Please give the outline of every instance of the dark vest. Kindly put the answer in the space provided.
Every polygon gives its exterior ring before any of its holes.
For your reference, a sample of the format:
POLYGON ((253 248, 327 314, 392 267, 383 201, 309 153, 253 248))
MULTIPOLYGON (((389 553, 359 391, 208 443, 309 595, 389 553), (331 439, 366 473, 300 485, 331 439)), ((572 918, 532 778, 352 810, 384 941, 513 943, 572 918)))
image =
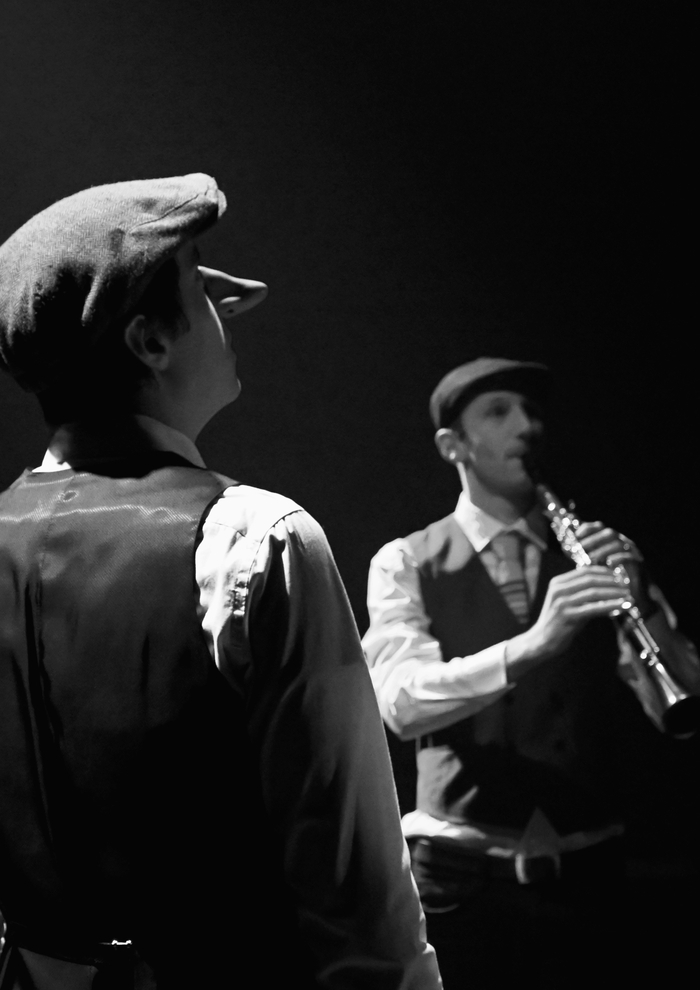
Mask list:
MULTIPOLYGON (((605 619, 589 623, 563 655, 542 664, 523 677, 504 697, 475 715, 418 741, 418 807, 442 819, 519 834, 538 806, 561 834, 605 826, 618 818, 613 762, 615 727, 614 711, 622 689, 615 674, 617 654, 612 624, 605 619)), ((444 661, 471 654, 519 634, 525 627, 519 625, 453 515, 408 538, 418 561, 421 589, 432 632, 440 643, 444 661)), ((558 549, 550 548, 543 555, 531 622, 539 615, 550 578, 573 566, 558 549)))
MULTIPOLYGON (((169 455, 149 455, 142 463, 117 464, 99 474, 67 471, 23 475, 0 499, 0 905, 9 921, 72 940, 132 939, 159 974, 158 987, 249 986, 253 975, 275 979, 280 956, 254 960, 248 948, 258 939, 261 920, 298 942, 288 892, 283 888, 280 843, 266 818, 254 753, 246 733, 245 702, 220 673, 209 654, 197 613, 194 554, 203 516, 224 485, 216 476, 169 455)), ((285 946, 287 973, 295 949, 285 946)))

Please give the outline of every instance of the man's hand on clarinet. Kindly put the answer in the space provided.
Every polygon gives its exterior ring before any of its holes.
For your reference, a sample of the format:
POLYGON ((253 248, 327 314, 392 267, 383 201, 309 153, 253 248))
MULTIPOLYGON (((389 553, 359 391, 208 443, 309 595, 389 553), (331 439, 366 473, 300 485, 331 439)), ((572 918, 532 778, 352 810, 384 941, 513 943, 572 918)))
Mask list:
POLYGON ((636 544, 626 536, 599 522, 581 522, 577 529, 577 537, 594 564, 606 565, 617 574, 618 580, 628 587, 628 595, 644 615, 655 606, 647 593, 648 579, 644 566, 644 558, 636 544))
POLYGON ((541 612, 532 627, 508 641, 506 652, 509 679, 513 680, 533 667, 562 653, 580 629, 593 618, 610 617, 629 602, 629 591, 607 566, 592 564, 557 575, 550 581, 541 612))
POLYGON ((609 617, 629 601, 629 591, 607 566, 592 564, 556 576, 550 581, 540 615, 531 630, 534 647, 543 660, 557 655, 565 649, 579 630, 593 618, 609 617))

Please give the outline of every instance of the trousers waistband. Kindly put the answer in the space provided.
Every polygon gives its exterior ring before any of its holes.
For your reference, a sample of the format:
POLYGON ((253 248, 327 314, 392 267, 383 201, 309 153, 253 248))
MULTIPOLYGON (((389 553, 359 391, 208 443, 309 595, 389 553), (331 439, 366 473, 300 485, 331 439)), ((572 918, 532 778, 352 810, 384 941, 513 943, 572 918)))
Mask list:
POLYGON ((561 878, 567 879, 576 875, 584 876, 591 870, 612 874, 622 869, 622 844, 620 838, 612 838, 579 850, 550 856, 525 856, 517 854, 511 857, 495 856, 437 839, 421 838, 410 843, 412 858, 415 868, 420 871, 429 871, 435 879, 443 877, 453 883, 461 877, 470 879, 474 878, 504 880, 526 884, 531 883, 554 882, 561 878))

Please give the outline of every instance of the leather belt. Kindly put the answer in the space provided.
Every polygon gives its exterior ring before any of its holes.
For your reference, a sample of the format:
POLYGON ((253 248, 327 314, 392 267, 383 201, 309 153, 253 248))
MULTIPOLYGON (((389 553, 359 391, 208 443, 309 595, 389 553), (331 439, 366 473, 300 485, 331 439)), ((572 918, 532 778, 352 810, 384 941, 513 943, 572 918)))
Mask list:
POLYGON ((495 856, 449 843, 423 838, 411 843, 413 861, 419 867, 427 868, 436 879, 444 873, 446 880, 453 885, 460 877, 471 878, 507 880, 520 883, 535 883, 556 881, 560 873, 559 856, 535 856, 527 857, 519 855, 509 857, 495 856))
POLYGON ((525 884, 555 882, 562 877, 566 880, 591 880, 595 877, 621 878, 623 873, 622 840, 618 837, 612 837, 581 849, 550 856, 529 856, 517 855, 510 857, 495 856, 433 838, 420 838, 410 842, 414 872, 421 888, 421 879, 432 888, 439 888, 453 892, 460 887, 460 880, 465 886, 473 887, 474 880, 504 880, 525 884))

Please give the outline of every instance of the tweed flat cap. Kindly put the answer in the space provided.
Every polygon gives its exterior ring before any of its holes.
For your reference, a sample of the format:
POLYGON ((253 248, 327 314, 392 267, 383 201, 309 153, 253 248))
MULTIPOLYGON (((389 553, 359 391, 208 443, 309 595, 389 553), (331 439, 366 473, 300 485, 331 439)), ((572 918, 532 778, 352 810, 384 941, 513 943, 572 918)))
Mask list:
POLYGON ((449 427, 464 408, 478 395, 487 391, 510 390, 518 392, 543 403, 548 399, 551 386, 551 376, 548 368, 542 363, 517 361, 504 358, 482 357, 454 369, 442 378, 432 394, 429 406, 431 418, 436 428, 449 427))
POLYGON ((55 385, 74 369, 77 361, 133 308, 159 267, 185 243, 213 225, 226 210, 226 200, 213 178, 200 172, 180 177, 130 181, 93 187, 56 202, 23 225, 0 248, 0 363, 26 390, 38 392, 55 385))

